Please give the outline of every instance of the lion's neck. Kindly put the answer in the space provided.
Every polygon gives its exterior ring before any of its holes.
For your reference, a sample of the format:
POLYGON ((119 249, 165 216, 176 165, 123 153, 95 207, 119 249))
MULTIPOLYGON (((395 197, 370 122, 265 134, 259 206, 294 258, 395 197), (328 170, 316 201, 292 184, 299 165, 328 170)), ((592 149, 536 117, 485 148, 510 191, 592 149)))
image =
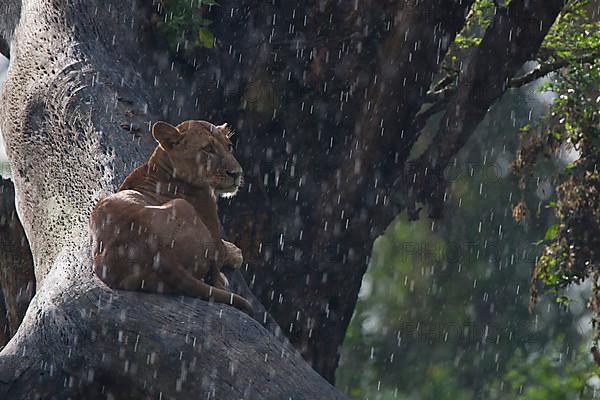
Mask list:
POLYGON ((208 186, 202 187, 193 186, 174 177, 173 170, 169 159, 161 149, 157 148, 146 163, 135 169, 124 181, 119 190, 135 190, 146 196, 153 205, 161 205, 177 198, 184 199, 193 205, 203 222, 215 237, 220 237, 217 210, 216 197, 213 189, 208 186))

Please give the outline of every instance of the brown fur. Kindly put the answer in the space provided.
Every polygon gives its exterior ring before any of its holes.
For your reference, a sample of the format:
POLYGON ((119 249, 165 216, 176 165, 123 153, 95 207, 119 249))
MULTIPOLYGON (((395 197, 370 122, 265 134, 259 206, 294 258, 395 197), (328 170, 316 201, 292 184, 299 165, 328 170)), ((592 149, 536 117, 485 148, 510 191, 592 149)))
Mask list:
POLYGON ((100 201, 92 213, 90 221, 95 272, 106 284, 115 289, 132 290, 185 295, 230 304, 250 314, 251 306, 247 300, 227 290, 227 281, 220 271, 225 264, 238 269, 243 261, 240 248, 220 238, 215 193, 225 196, 234 195, 240 185, 242 169, 231 152, 230 134, 226 125, 217 127, 205 121, 186 121, 175 127, 163 122, 156 122, 151 132, 159 144, 147 162, 133 171, 125 180, 118 192, 100 201))

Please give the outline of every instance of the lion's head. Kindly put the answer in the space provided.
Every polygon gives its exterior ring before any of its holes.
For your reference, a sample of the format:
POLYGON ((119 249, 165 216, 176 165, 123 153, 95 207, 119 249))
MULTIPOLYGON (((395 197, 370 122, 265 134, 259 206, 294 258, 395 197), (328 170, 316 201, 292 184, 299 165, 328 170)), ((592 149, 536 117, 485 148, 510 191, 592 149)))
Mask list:
POLYGON ((155 122, 151 132, 162 150, 166 152, 172 164, 174 176, 194 186, 210 186, 219 196, 228 197, 235 195, 242 182, 242 168, 232 153, 233 148, 230 138, 232 133, 226 124, 217 126, 205 121, 194 120, 183 122, 176 127, 165 122, 155 122))

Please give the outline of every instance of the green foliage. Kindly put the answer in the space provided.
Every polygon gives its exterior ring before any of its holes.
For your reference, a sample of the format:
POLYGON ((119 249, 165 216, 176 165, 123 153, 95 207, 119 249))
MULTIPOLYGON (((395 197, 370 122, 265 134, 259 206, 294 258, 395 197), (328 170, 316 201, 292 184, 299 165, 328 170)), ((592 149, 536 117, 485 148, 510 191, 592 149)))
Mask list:
POLYGON ((454 44, 460 48, 464 49, 480 43, 487 28, 493 20, 495 12, 495 6, 492 0, 476 0, 473 4, 467 18, 465 26, 456 38, 454 44))
POLYGON ((515 398, 533 400, 549 400, 590 399, 595 398, 594 393, 598 390, 600 369, 590 362, 590 356, 583 346, 576 351, 566 354, 551 348, 542 353, 535 353, 528 355, 520 349, 516 351, 509 361, 507 371, 491 383, 485 397, 490 400, 499 399, 515 398))
POLYGON ((545 241, 549 241, 554 239, 557 237, 559 228, 559 224, 554 224, 550 226, 546 231, 544 239, 545 241))
MULTIPOLYGON (((596 62, 592 64, 586 63, 572 66, 567 70, 546 88, 557 95, 552 111, 553 120, 551 125, 560 136, 582 149, 585 145, 582 140, 593 140, 592 145, 596 145, 595 140, 600 135, 599 119, 600 99, 598 89, 600 85, 600 63, 596 62)), ((600 25, 596 29, 600 29, 600 25)))
POLYGON ((517 171, 523 174, 530 170, 540 154, 553 158, 566 149, 575 149, 578 158, 565 164, 555 180, 557 199, 549 204, 554 210, 559 222, 548 229, 540 243, 545 248, 533 273, 532 288, 533 300, 537 299, 537 287, 541 287, 544 293, 551 293, 558 304, 569 304, 563 292, 570 284, 582 282, 600 263, 595 250, 599 244, 597 238, 600 233, 597 226, 600 221, 600 181, 597 171, 600 152, 600 90, 600 22, 593 18, 594 3, 589 0, 570 0, 545 39, 536 58, 544 66, 557 66, 557 73, 537 90, 552 94, 554 98, 548 114, 536 124, 528 124, 522 128, 526 144, 521 151, 517 171))
POLYGON ((161 0, 163 10, 164 18, 159 27, 161 33, 167 40, 170 46, 173 51, 184 50, 190 50, 196 47, 210 48, 214 47, 215 37, 209 28, 213 21, 205 17, 209 7, 219 5, 215 0, 161 0))
POLYGON ((492 0, 476 0, 473 4, 466 20, 466 24, 461 31, 456 37, 454 43, 450 46, 447 57, 444 60, 444 69, 449 70, 458 69, 460 60, 463 58, 465 52, 481 43, 485 31, 492 21, 495 13, 495 6, 492 0))
POLYGON ((592 5, 590 0, 571 0, 565 7, 546 37, 539 51, 538 60, 544 62, 549 61, 568 60, 575 61, 586 55, 591 55, 600 56, 600 22, 594 21, 591 18, 590 6, 592 5))

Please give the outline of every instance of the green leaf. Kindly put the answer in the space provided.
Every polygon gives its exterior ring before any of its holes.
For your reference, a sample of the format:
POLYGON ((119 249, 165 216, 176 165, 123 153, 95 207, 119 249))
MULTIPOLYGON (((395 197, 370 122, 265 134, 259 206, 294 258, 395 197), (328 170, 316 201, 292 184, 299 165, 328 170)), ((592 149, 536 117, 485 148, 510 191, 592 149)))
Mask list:
POLYGON ((214 46, 214 35, 209 30, 205 28, 201 28, 199 31, 199 40, 202 45, 207 48, 213 48, 214 46))
POLYGON ((566 296, 563 295, 559 296, 555 299, 556 303, 560 304, 561 305, 568 306, 569 304, 569 298, 566 296))
POLYGON ((557 140, 560 140, 561 138, 561 134, 558 132, 552 132, 552 136, 557 140))
POLYGON ((545 234, 544 240, 548 241, 553 240, 557 237, 559 229, 559 224, 554 224, 548 228, 545 234))

